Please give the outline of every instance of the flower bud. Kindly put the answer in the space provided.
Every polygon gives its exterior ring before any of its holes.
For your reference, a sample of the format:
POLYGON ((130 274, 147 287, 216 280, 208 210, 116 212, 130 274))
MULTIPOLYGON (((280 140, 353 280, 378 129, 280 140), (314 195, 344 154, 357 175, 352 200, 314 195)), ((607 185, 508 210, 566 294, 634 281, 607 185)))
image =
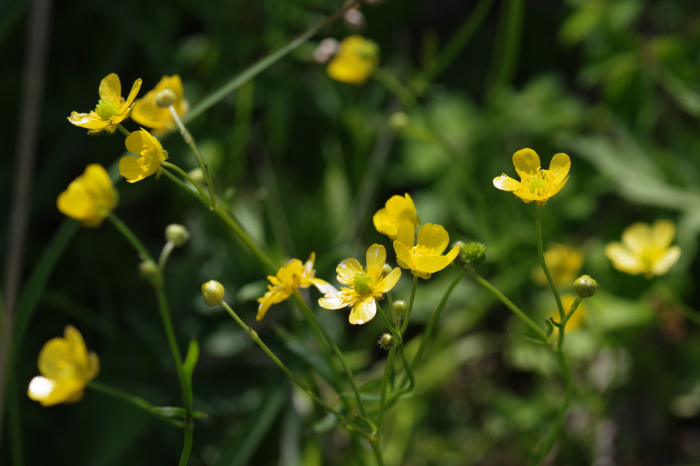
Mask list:
POLYGON ((210 280, 202 285, 202 296, 205 303, 210 306, 214 306, 221 303, 223 301, 225 290, 222 284, 214 280, 210 280))
POLYGON ((406 313, 408 308, 406 301, 402 300, 397 300, 393 302, 393 304, 394 312, 397 317, 401 317, 405 316, 406 313))
POLYGON ((595 293, 597 289, 598 285, 596 281, 587 275, 583 275, 574 282, 573 287, 577 295, 582 298, 592 297, 595 293))
POLYGON ((151 281, 157 277, 159 273, 159 269, 156 263, 152 260, 147 260, 142 262, 139 266, 139 273, 142 278, 146 280, 151 281))
POLYGON ((192 180, 196 183, 200 183, 198 184, 204 183, 205 180, 203 172, 200 168, 196 168, 188 172, 188 174, 192 180))
POLYGON ((338 52, 339 48, 339 43, 336 39, 330 38, 326 38, 321 41, 318 46, 313 53, 313 58, 315 62, 321 64, 326 63, 338 52))
POLYGON ((392 268, 388 263, 385 263, 382 269, 382 272, 384 276, 388 275, 393 269, 392 268))
POLYGON ((405 128, 409 125, 409 118, 407 114, 403 112, 397 112, 392 115, 389 119, 389 124, 391 128, 395 130, 399 130, 405 128))
POLYGON ((394 346, 395 340, 393 336, 389 333, 383 333, 377 343, 383 348, 381 349, 388 350, 394 346))
POLYGON ((165 89, 155 94, 155 101, 157 106, 162 108, 166 108, 170 106, 175 102, 177 98, 174 92, 170 89, 165 89))
POLYGON ((183 225, 177 224, 171 224, 166 227, 165 234, 167 240, 175 244, 176 247, 181 247, 189 240, 190 236, 189 232, 183 225))
POLYGON ((453 246, 457 246, 460 248, 459 255, 460 258, 469 265, 475 265, 485 261, 486 247, 483 243, 475 242, 465 243, 461 241, 457 241, 453 246))

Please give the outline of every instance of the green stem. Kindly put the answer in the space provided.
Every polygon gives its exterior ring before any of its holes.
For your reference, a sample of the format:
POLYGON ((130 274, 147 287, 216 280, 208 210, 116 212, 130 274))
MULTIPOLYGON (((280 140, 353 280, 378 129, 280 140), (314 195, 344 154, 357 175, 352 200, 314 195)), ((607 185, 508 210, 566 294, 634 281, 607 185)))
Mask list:
POLYGON ((340 350, 326 330, 321 324, 317 317, 310 308, 297 289, 295 293, 297 301, 300 305, 300 310, 309 323, 320 331, 338 358, 348 378, 355 396, 362 417, 368 418, 358 389, 355 382, 353 373, 347 364, 340 350))
POLYGON ((463 270, 452 282, 447 289, 435 310, 431 316, 421 339, 420 345, 417 352, 414 357, 411 366, 415 367, 423 352, 424 351, 431 336, 437 321, 447 301, 453 290, 466 273, 463 270))
POLYGON ((542 341, 548 345, 550 344, 550 339, 546 333, 519 308, 496 288, 474 271, 472 271, 468 274, 479 284, 490 292, 536 333, 542 340, 542 341))
POLYGON ((269 258, 265 254, 252 240, 239 224, 237 222, 221 205, 217 204, 213 210, 231 229, 234 233, 248 248, 258 260, 267 273, 276 273, 277 269, 269 258))
POLYGON ((388 318, 379 304, 377 302, 377 310, 379 314, 385 325, 389 331, 396 339, 397 343, 402 342, 402 338, 401 334, 390 322, 388 318))
MULTIPOLYGON (((204 190, 201 187, 190 175, 183 170, 177 166, 171 163, 163 161, 165 162, 161 162, 161 166, 171 168, 192 184, 196 188, 199 193, 206 201, 202 201, 205 205, 210 206, 211 200, 204 190)), ((167 170, 166 173, 167 176, 167 170)))
MULTIPOLYGON (((409 385, 398 393, 399 396, 405 393, 410 393, 415 386, 415 379, 412 371, 412 367, 409 363, 405 354, 405 348, 402 344, 399 348, 399 353, 401 357, 403 367, 408 377, 409 381, 409 385)), ((414 360, 415 363, 415 357, 414 360)))
POLYGON ((536 204, 536 231, 538 254, 541 266, 544 272, 556 300, 560 315, 560 319, 564 320, 565 313, 560 296, 549 271, 545 260, 543 248, 541 221, 541 207, 538 201, 536 204))
POLYGON ((102 383, 94 381, 90 381, 87 386, 92 389, 99 392, 126 402, 153 415, 161 420, 174 426, 180 428, 184 427, 184 423, 158 413, 157 407, 140 397, 136 396, 102 383))
POLYGON ((395 355, 397 350, 397 346, 393 346, 390 350, 388 355, 384 373, 381 384, 380 393, 380 399, 378 416, 377 427, 378 436, 379 435, 384 413, 386 398, 387 389, 389 380, 393 366, 395 355))
POLYGON ((168 107, 168 108, 172 117, 177 125, 184 140, 192 150, 195 156, 197 162, 204 175, 209 192, 209 196, 214 207, 216 204, 216 195, 212 179, 207 166, 204 162, 193 138, 182 122, 179 116, 172 105, 168 107))
POLYGON ((489 73, 491 85, 490 91, 491 95, 506 86, 511 82, 518 62, 518 54, 520 45, 523 19, 524 5, 524 0, 504 0, 498 27, 498 37, 496 43, 494 56, 492 64, 492 68, 489 73))
POLYGON ((165 267, 165 265, 170 255, 175 247, 175 244, 171 241, 167 241, 162 250, 159 259, 158 263, 158 267, 162 274, 165 267))
POLYGON ((379 444, 379 440, 375 438, 375 440, 370 441, 371 446, 374 454, 377 461, 378 466, 383 466, 384 464, 381 451, 379 444))
POLYGON ((407 310, 401 330, 401 336, 405 333, 412 313, 412 309, 413 305, 417 286, 418 276, 414 275, 412 283, 412 287, 408 306, 407 310))
POLYGON ((126 137, 128 137, 132 134, 120 123, 119 124, 118 122, 117 127, 126 137))
POLYGON ((371 440, 372 436, 368 434, 353 422, 334 409, 321 399, 296 376, 291 371, 269 348, 259 337, 257 332, 244 323, 237 314, 226 302, 222 301, 221 304, 224 308, 238 324, 273 361, 292 381, 304 391, 317 403, 329 412, 336 416, 340 420, 349 428, 354 430, 365 439, 371 440))
POLYGON ((569 320, 573 315, 582 301, 583 301, 583 298, 579 297, 574 301, 570 310, 566 316, 561 321, 558 328, 559 334, 558 347, 559 349, 563 348, 564 339, 565 335, 565 329, 566 325, 569 320))
POLYGON ((387 294, 388 307, 391 319, 394 323, 394 328, 398 329, 399 327, 398 323, 398 319, 395 312, 392 298, 391 291, 388 291, 387 294))
POLYGON ((162 172, 165 176, 178 185, 182 189, 190 194, 207 207, 209 205, 209 201, 206 196, 202 197, 198 192, 192 189, 188 186, 181 180, 168 170, 163 168, 162 172))
POLYGON ((113 224, 122 234, 134 247, 137 251, 142 257, 142 260, 153 260, 152 256, 141 242, 129 228, 112 212, 108 218, 113 224))

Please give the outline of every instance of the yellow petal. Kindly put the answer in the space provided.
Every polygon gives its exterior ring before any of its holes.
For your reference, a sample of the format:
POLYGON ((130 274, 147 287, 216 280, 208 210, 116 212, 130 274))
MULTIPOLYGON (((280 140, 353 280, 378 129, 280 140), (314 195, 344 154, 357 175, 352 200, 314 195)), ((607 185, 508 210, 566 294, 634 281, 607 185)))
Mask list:
POLYGON ((400 278, 401 274, 400 268, 396 267, 376 284, 376 289, 382 293, 386 293, 392 289, 396 284, 400 278))
POLYGON ((454 247, 446 256, 415 256, 414 261, 416 270, 420 272, 432 274, 441 270, 448 266, 456 257, 459 252, 459 247, 454 247))
POLYGON ((337 266, 336 271, 338 275, 337 278, 338 282, 345 285, 352 286, 356 275, 362 273, 363 271, 361 264, 357 260, 353 258, 348 259, 344 260, 337 266))
POLYGON ((663 275, 677 262, 681 254, 681 250, 679 246, 673 246, 668 249, 665 253, 653 266, 651 271, 653 274, 658 276, 663 275))
POLYGON ((290 295, 281 288, 276 287, 269 291, 264 294, 264 296, 258 299, 259 305, 258 312, 256 318, 257 321, 261 321, 264 317, 268 310, 271 305, 281 302, 287 299, 290 295))
POLYGON ((35 377, 30 383, 28 391, 28 395, 30 399, 40 402, 42 406, 52 406, 60 403, 77 401, 81 398, 85 384, 77 379, 64 379, 57 381, 41 377, 35 377))
POLYGON ((378 232, 388 236, 392 239, 395 239, 398 230, 398 226, 394 217, 384 208, 376 212, 373 218, 373 223, 375 227, 378 232))
POLYGON ((523 174, 532 174, 537 173, 540 169, 540 160, 537 154, 534 150, 527 148, 514 152, 513 159, 513 163, 517 173, 523 178, 523 174))
POLYGON ((413 261, 411 253, 407 247, 402 243, 396 239, 393 244, 397 257, 397 261, 400 267, 407 269, 414 269, 413 261))
POLYGON ((571 166, 571 162, 569 156, 563 153, 555 154, 550 163, 549 170, 555 174, 554 184, 558 185, 564 181, 567 177, 571 166))
POLYGON ((134 83, 127 99, 120 109, 120 114, 123 110, 121 109, 126 109, 130 107, 139 91, 142 83, 142 81, 139 77, 134 83))
POLYGON ((101 81, 99 88, 99 94, 101 99, 107 99, 112 100, 118 103, 122 102, 121 101, 121 85, 120 80, 117 74, 111 73, 101 81))
POLYGON ((417 238, 417 245, 420 249, 420 253, 423 254, 440 255, 447 248, 449 241, 449 236, 445 229, 441 225, 425 224, 419 230, 417 238))
POLYGON ((613 265, 617 270, 634 275, 638 275, 644 271, 644 264, 639 259, 639 258, 633 255, 619 242, 615 242, 608 244, 605 248, 605 254, 611 261, 613 265))
POLYGON ((551 197, 558 193, 566 184, 568 182, 569 176, 567 175, 560 183, 553 188, 549 190, 545 193, 546 199, 551 197))
POLYGON ((371 320, 376 314, 376 300, 370 295, 368 295, 354 305, 349 317, 349 322, 354 325, 361 325, 371 320))
POLYGON ((92 130, 101 130, 105 128, 110 125, 110 121, 106 121, 101 119, 95 112, 86 113, 82 113, 72 112, 70 117, 68 117, 69 122, 77 126, 85 128, 92 130))
POLYGON ((95 202, 83 184, 77 181, 73 181, 66 190, 59 195, 57 201, 57 206, 60 212, 67 216, 84 222, 89 221, 93 221, 97 219, 95 212, 95 202))
POLYGON ((508 191, 515 191, 521 188, 521 183, 511 178, 504 174, 499 177, 494 178, 493 183, 495 187, 501 190, 508 191))
POLYGON ((309 257, 307 261, 304 265, 304 271, 307 276, 311 276, 313 269, 315 261, 315 252, 312 252, 309 257))
POLYGON ((147 132, 143 130, 133 131, 125 140, 125 145, 128 151, 138 156, 140 156, 144 148, 145 142, 147 141, 146 134, 147 132))
POLYGON ((386 251, 384 245, 374 244, 369 247, 366 253, 366 261, 367 269, 373 268, 377 268, 382 269, 386 261, 386 251))
POLYGON ((285 285, 293 288, 299 287, 301 279, 304 273, 304 266, 299 259, 292 259, 285 264, 282 268, 280 268, 277 274, 277 278, 285 285))
POLYGON ((119 173, 130 183, 134 183, 143 179, 147 176, 143 170, 140 161, 139 162, 140 157, 126 156, 121 159, 119 165, 119 173))
POLYGON ((669 247, 673 241, 676 233, 676 228, 674 222, 667 220, 658 220, 651 226, 651 243, 655 246, 661 249, 665 249, 669 247))
POLYGON ((634 253, 641 253, 642 250, 648 247, 652 244, 652 235, 650 226, 648 224, 641 222, 637 222, 624 229, 622 236, 622 243, 634 253))
POLYGON ((312 280, 311 278, 311 283, 322 293, 327 294, 331 294, 337 292, 337 290, 331 285, 322 279, 314 278, 312 280))
POLYGON ((405 245, 406 247, 411 248, 414 246, 414 241, 415 227, 413 223, 409 222, 403 222, 399 227, 397 235, 397 241, 405 245))
POLYGON ((348 306, 352 304, 356 296, 356 294, 351 290, 346 289, 334 293, 328 294, 323 298, 319 299, 319 305, 324 308, 334 310, 343 308, 348 306))

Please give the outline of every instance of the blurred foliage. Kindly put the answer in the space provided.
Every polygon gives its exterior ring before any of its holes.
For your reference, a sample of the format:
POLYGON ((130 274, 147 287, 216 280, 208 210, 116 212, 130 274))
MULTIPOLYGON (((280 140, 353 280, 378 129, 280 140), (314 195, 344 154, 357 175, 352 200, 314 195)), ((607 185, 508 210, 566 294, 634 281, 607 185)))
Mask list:
MULTIPOLYGON (((524 146, 537 150, 545 167, 554 153, 567 152, 572 158, 571 177, 565 189, 543 208, 544 240, 575 244, 585 250, 584 272, 597 279, 602 289, 589 301, 585 325, 566 339, 577 389, 564 428, 548 464, 643 465, 700 464, 700 331, 684 316, 699 307, 697 241, 700 230, 700 11, 696 1, 586 0, 524 2, 518 52, 510 59, 515 78, 497 86, 506 44, 502 19, 512 1, 495 1, 471 40, 433 83, 420 73, 470 16, 478 1, 388 0, 362 8, 368 26, 363 34, 380 44, 383 71, 419 95, 415 102, 398 100, 379 79, 358 88, 332 81, 310 55, 323 37, 341 38, 355 32, 341 20, 188 125, 236 215, 255 240, 279 262, 318 253, 317 275, 334 283, 334 266, 345 257, 361 257, 370 243, 391 244, 371 227, 371 216, 393 194, 411 193, 422 221, 444 225, 453 240, 480 241, 488 246, 487 260, 479 270, 540 323, 555 308, 551 294, 531 281, 531 269, 537 265, 533 207, 493 188, 492 179, 502 173, 514 175, 510 156, 524 146), (668 275, 650 280, 614 271, 602 248, 632 222, 675 219, 683 257, 668 275)), ((220 308, 205 307, 198 292, 201 283, 214 278, 226 286, 228 301, 296 372, 326 391, 316 346, 306 324, 287 302, 273 307, 263 323, 252 323, 266 277, 249 253, 216 218, 164 178, 118 187, 122 199, 117 211, 152 252, 161 249, 166 224, 184 223, 193 235, 189 245, 173 254, 165 277, 181 347, 195 333, 203 346, 194 375, 195 408, 210 415, 196 425, 192 465, 282 465, 363 464, 351 448, 353 439, 291 385, 220 308)), ((281 42, 343 5, 340 0, 107 2, 79 0, 55 3, 25 266, 28 275, 63 219, 55 207, 56 195, 90 163, 112 164, 125 151, 121 136, 90 137, 64 120, 72 110, 85 111, 95 104, 99 80, 116 71, 125 83, 142 77, 146 92, 164 75, 179 73, 192 104, 281 42)), ((111 225, 78 231, 52 274, 17 360, 18 404, 26 464, 150 465, 175 463, 181 444, 181 433, 135 409, 90 390, 80 403, 45 409, 23 396, 42 344, 70 323, 78 327, 102 361, 99 379, 162 405, 179 404, 178 385, 151 290, 137 275, 138 258, 111 225)), ((383 449, 387 465, 522 465, 551 425, 563 398, 563 383, 552 354, 517 335, 527 330, 504 307, 467 278, 456 287, 416 376, 420 395, 400 403, 387 415, 383 449)), ((0 199, 10 199, 22 84, 27 1, 0 5, 0 48, 4 60, 0 91, 0 199)), ((385 355, 375 343, 383 328, 379 318, 359 328, 348 326, 346 311, 320 311, 320 319, 347 355, 361 385, 381 375, 385 355)), ((456 272, 450 268, 420 284, 408 337, 418 335, 456 272)), ((164 143, 173 161, 189 169, 196 167, 186 145, 173 134, 164 143)), ((8 434, 2 437, 0 464, 11 464, 8 434)), ((407 300, 411 282, 405 276, 392 294, 407 300)), ((6 244, 7 221, 1 223, 0 244, 6 244)), ((9 202, 2 202, 0 218, 7 219, 9 202)))

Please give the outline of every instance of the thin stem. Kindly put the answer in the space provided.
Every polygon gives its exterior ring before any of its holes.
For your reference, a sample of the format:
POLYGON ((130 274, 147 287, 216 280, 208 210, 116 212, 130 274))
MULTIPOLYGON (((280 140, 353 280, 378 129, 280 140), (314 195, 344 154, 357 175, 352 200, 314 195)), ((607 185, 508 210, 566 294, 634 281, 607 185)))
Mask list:
POLYGON ((408 306, 407 310, 401 330, 401 335, 403 335, 407 328, 411 315, 417 286, 418 276, 414 275, 413 279, 411 292, 408 306))
POLYGON ((395 355, 397 350, 397 346, 393 346, 390 350, 388 355, 384 373, 381 384, 380 395, 379 411, 378 413, 377 430, 379 433, 381 427, 385 406, 387 389, 389 380, 393 366, 395 355))
POLYGON ((126 137, 128 137, 132 134, 120 123, 119 124, 118 122, 117 127, 126 137))
POLYGON ((209 172, 208 167, 204 162, 201 156, 192 136, 182 122, 179 116, 171 104, 168 108, 170 113, 177 125, 184 140, 192 150, 199 166, 203 173, 207 184, 212 205, 216 205, 216 196, 214 187, 211 176, 209 172))
POLYGON ((548 345, 550 344, 550 339, 544 331, 518 307, 497 289, 486 280, 474 271, 470 271, 470 276, 482 286, 490 292, 513 312, 518 317, 536 333, 542 340, 542 341, 548 345))
POLYGON ((209 204, 208 197, 205 196, 203 197, 196 191, 192 189, 188 186, 181 180, 168 170, 164 168, 162 171, 166 177, 175 183, 181 188, 193 196, 203 204, 207 207, 209 204))
POLYGON ((134 247, 141 256, 143 260, 153 260, 152 256, 141 242, 129 228, 112 212, 108 218, 113 224, 122 234, 134 247))
POLYGON ((210 198, 197 182, 187 173, 183 170, 177 166, 171 163, 163 161, 160 166, 171 168, 192 184, 203 198, 207 200, 202 202, 209 206, 211 202, 210 198))
POLYGON ((394 327, 397 329, 399 328, 398 321, 398 319, 395 312, 392 298, 391 291, 387 291, 387 299, 389 312, 391 319, 394 323, 394 327))
POLYGON ((415 367, 423 352, 424 351, 431 336, 437 321, 447 301, 453 290, 459 282, 464 277, 465 273, 463 270, 452 282, 447 289, 435 310, 431 316, 421 339, 420 345, 417 352, 414 357, 411 366, 415 367))
POLYGON ((541 217, 541 207, 538 201, 536 203, 536 232, 538 253, 541 266, 543 270, 556 300, 560 315, 560 317, 563 321, 565 313, 560 296, 549 271, 545 261, 542 238, 541 217))
POLYGON ((347 364, 339 348, 332 339, 301 295, 300 296, 298 289, 294 292, 301 304, 300 309, 305 318, 309 321, 310 324, 317 327, 323 335, 334 352, 340 361, 351 385, 353 391, 360 411, 362 416, 366 418, 367 416, 359 391, 354 380, 354 376, 351 370, 347 364))
POLYGON ((566 325, 569 320, 573 315, 584 298, 578 297, 572 305, 570 310, 566 316, 561 321, 558 328, 559 334, 558 347, 560 350, 563 346, 565 334, 565 329, 566 325))
POLYGON ((377 302, 377 310, 379 314, 385 325, 391 334, 396 338, 397 342, 402 342, 402 337, 400 333, 390 322, 380 305, 377 302))
POLYGON ((179 428, 184 427, 184 423, 163 415, 157 412, 157 407, 140 397, 136 396, 102 383, 94 381, 90 381, 87 386, 92 389, 99 392, 126 402, 153 415, 161 420, 179 428))
POLYGON ((371 446, 374 454, 377 461, 378 466, 383 466, 384 464, 381 451, 379 444, 379 440, 377 438, 376 440, 370 441, 371 446))
POLYGON ((159 259, 158 263, 158 267, 162 274, 166 263, 171 253, 175 247, 175 243, 171 241, 167 241, 162 250, 159 259))
POLYGON ((221 304, 224 308, 238 324, 273 361, 292 381, 304 391, 317 403, 329 412, 333 414, 350 428, 357 431, 359 435, 371 441, 371 436, 353 422, 334 409, 319 397, 310 389, 295 375, 291 371, 269 348, 259 337, 257 332, 244 323, 237 314, 226 302, 222 301, 221 304))
POLYGON ((213 210, 231 229, 236 235, 248 248, 259 261, 267 273, 275 273, 277 269, 267 255, 257 246, 243 229, 237 222, 222 206, 217 204, 213 210))

